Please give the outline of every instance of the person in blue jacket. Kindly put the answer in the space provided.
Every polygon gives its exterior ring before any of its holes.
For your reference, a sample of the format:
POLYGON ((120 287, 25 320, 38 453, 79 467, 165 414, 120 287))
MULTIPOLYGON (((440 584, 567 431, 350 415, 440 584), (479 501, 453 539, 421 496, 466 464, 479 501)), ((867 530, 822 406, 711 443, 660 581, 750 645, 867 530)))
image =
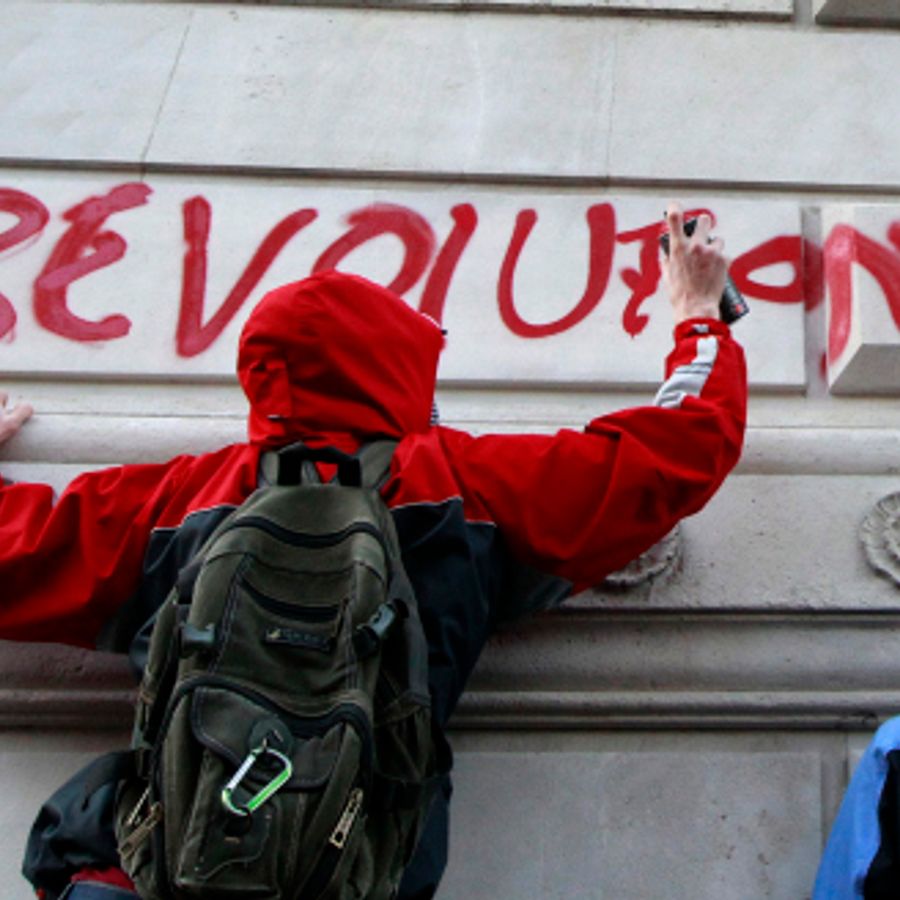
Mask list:
POLYGON ((900 896, 900 716, 883 723, 868 746, 852 777, 833 826, 820 863, 814 887, 813 900, 897 900, 900 896))

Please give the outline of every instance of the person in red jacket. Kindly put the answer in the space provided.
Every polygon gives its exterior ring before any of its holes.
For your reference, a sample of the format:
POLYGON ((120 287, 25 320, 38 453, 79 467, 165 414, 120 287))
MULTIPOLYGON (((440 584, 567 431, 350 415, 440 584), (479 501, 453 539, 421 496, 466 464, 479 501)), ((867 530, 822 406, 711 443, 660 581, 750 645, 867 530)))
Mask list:
MULTIPOLYGON (((218 523, 259 485, 262 452, 297 441, 354 452, 373 438, 397 439, 390 476, 381 491, 393 516, 429 643, 429 679, 434 719, 445 727, 481 651, 497 624, 536 609, 552 607, 571 593, 595 585, 663 537, 678 521, 702 508, 740 457, 745 422, 746 376, 743 352, 717 314, 727 268, 720 240, 710 240, 707 216, 687 238, 679 206, 668 208, 671 248, 663 269, 675 316, 675 342, 655 404, 593 419, 582 431, 563 430, 554 435, 473 435, 431 422, 436 371, 445 336, 439 326, 385 289, 356 276, 327 272, 275 289, 254 309, 240 337, 237 372, 250 404, 248 442, 155 465, 128 465, 82 475, 57 499, 46 485, 13 484, 0 487, 0 638, 55 641, 128 653, 138 671, 143 666, 154 615, 183 567, 218 523)), ((46 898, 132 897, 117 860, 109 826, 111 790, 96 790, 97 772, 76 777, 44 805, 30 838, 24 871, 46 898)), ((402 900, 433 897, 446 863, 449 778, 431 808, 422 840, 400 890, 402 900)), ((20 406, 0 418, 0 443, 18 430, 30 410, 20 406)))

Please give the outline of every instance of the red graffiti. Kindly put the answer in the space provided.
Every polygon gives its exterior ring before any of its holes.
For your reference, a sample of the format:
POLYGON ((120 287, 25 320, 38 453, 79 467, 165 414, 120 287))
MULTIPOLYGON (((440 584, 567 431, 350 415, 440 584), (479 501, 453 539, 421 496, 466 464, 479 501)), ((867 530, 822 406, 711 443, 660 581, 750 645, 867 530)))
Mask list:
POLYGON ((900 221, 896 221, 891 223, 888 229, 888 239, 900 252, 900 221))
MULTIPOLYGON (((26 241, 43 230, 49 219, 49 211, 37 198, 23 192, 12 189, 0 189, 0 212, 8 213, 18 218, 19 222, 0 234, 0 253, 26 241)), ((5 295, 0 294, 0 339, 12 333, 17 320, 16 312, 12 304, 5 295)))
POLYGON ((855 262, 862 266, 875 278, 884 294, 895 325, 900 329, 900 253, 900 223, 893 223, 887 235, 897 250, 885 247, 848 225, 840 224, 834 227, 826 240, 824 250, 824 268, 831 304, 827 352, 830 364, 840 358, 848 343, 852 324, 852 266, 855 262))
POLYGON ((661 275, 659 239, 665 229, 665 223, 661 221, 638 229, 621 233, 616 238, 617 242, 625 244, 639 241, 639 269, 625 268, 620 271, 620 276, 623 282, 632 292, 626 304, 622 317, 622 323, 626 333, 633 337, 641 333, 649 321, 649 317, 639 312, 640 308, 644 301, 656 292, 661 275))
POLYGON ((207 322, 203 323, 208 267, 208 245, 212 215, 211 206, 205 198, 198 196, 186 201, 183 206, 183 224, 186 247, 183 266, 181 300, 176 336, 176 348, 179 355, 189 357, 202 353, 219 337, 287 243, 317 217, 317 211, 310 209, 299 210, 288 215, 273 227, 263 240, 234 286, 218 309, 207 322))
POLYGON ((802 243, 800 236, 782 235, 771 239, 735 260, 730 267, 730 274, 736 286, 740 291, 774 303, 795 303, 803 301, 802 243), (794 276, 790 283, 783 285, 768 285, 755 280, 751 277, 755 271, 778 263, 788 263, 793 267, 794 276))
POLYGON ((477 212, 471 204, 462 204, 454 207, 451 211, 455 226, 439 251, 423 291, 419 306, 419 311, 431 317, 439 324, 443 322, 444 306, 449 285, 460 258, 477 226, 477 212))
POLYGON ((34 284, 33 303, 36 320, 49 331, 79 341, 109 340, 127 335, 132 325, 125 315, 110 315, 98 322, 89 321, 75 315, 68 307, 68 288, 75 281, 119 260, 125 255, 127 243, 117 232, 99 230, 111 215, 146 204, 152 191, 146 184, 128 183, 114 188, 103 197, 92 197, 65 212, 62 217, 72 224, 58 241, 34 284))
MULTIPOLYGON (((832 298, 827 359, 834 361, 846 350, 852 327, 852 267, 857 264, 870 273, 881 288, 895 325, 900 329, 900 220, 889 226, 885 245, 846 225, 836 225, 821 248, 797 235, 776 235, 736 258, 729 269, 738 288, 750 299, 779 304, 804 304, 809 311, 822 303, 826 285, 832 298), (777 284, 765 282, 764 269, 777 265, 789 266, 789 281, 777 284)), ((658 240, 664 226, 661 221, 616 234, 616 212, 610 203, 591 205, 585 213, 588 227, 587 275, 583 294, 565 314, 550 322, 528 322, 517 309, 514 286, 519 260, 539 217, 535 209, 522 209, 516 217, 506 251, 498 266, 496 292, 498 315, 512 334, 529 341, 559 334, 579 325, 598 307, 608 289, 617 245, 637 244, 638 263, 618 272, 629 293, 622 313, 622 327, 632 338, 644 331, 650 319, 643 304, 657 293, 662 270, 658 240)), ((131 320, 120 312, 92 321, 77 316, 69 306, 68 289, 75 282, 122 259, 129 248, 123 236, 104 226, 111 216, 147 204, 152 191, 145 183, 127 183, 116 186, 103 196, 92 196, 62 213, 66 225, 33 284, 33 313, 39 326, 73 341, 119 340, 130 332, 131 320)), ((460 203, 451 208, 452 228, 439 247, 431 223, 413 209, 399 205, 378 202, 349 213, 345 232, 316 257, 312 272, 342 266, 354 250, 383 236, 394 236, 402 245, 402 263, 389 288, 402 295, 424 280, 418 309, 441 323, 451 284, 479 226, 479 214, 472 203, 460 203)), ((212 207, 203 196, 193 196, 182 205, 182 221, 185 244, 175 345, 178 355, 192 357, 207 351, 234 319, 289 242, 319 218, 317 209, 298 209, 278 221, 264 237, 226 297, 213 309, 206 311, 212 207)), ((41 200, 21 191, 0 188, 0 211, 18 220, 0 235, 0 254, 40 235, 51 217, 41 200)), ((0 338, 12 339, 18 316, 12 300, 0 293, 0 338)), ((710 210, 692 210, 689 216, 710 210)))
POLYGON ((402 295, 418 281, 429 264, 435 245, 434 232, 426 219, 409 208, 391 204, 378 203, 349 214, 347 221, 352 228, 323 252, 313 266, 313 273, 337 268, 350 252, 365 243, 387 234, 396 235, 404 245, 404 260, 400 271, 387 288, 397 294, 402 295))
POLYGON ((522 210, 517 217, 515 228, 501 268, 498 289, 498 302, 502 320, 513 334, 528 338, 539 338, 561 333, 575 326, 589 315, 599 303, 606 291, 611 271, 615 240, 615 213, 612 206, 608 203, 591 206, 587 211, 590 239, 587 285, 581 299, 567 314, 552 322, 536 325, 525 321, 516 310, 512 287, 516 266, 523 247, 538 218, 535 210, 522 210))

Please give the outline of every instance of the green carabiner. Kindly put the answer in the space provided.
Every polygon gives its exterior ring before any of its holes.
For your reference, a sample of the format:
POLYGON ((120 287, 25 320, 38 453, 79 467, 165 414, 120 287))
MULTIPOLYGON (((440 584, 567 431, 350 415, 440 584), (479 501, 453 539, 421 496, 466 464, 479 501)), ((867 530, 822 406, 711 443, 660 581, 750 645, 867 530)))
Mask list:
POLYGON ((233 814, 245 816, 249 815, 257 809, 269 799, 290 779, 293 769, 292 761, 284 754, 268 746, 265 739, 261 745, 250 752, 235 774, 222 790, 221 799, 224 807, 233 814), (236 805, 232 799, 234 792, 259 758, 265 754, 273 756, 282 764, 282 770, 273 777, 271 781, 256 793, 246 804, 236 805))

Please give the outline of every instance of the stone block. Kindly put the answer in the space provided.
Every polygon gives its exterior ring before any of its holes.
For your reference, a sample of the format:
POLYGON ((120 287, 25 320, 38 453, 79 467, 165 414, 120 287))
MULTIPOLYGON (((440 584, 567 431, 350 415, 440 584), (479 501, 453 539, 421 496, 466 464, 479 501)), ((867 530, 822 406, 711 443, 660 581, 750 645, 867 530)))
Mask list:
POLYGON ((816 21, 821 24, 836 25, 859 25, 900 27, 900 8, 895 0, 814 0, 814 8, 816 21))
MULTIPOLYGON (((786 18, 793 13, 793 0, 542 0, 484 0, 479 5, 480 9, 501 9, 513 6, 518 9, 533 9, 543 11, 547 9, 574 10, 585 13, 600 12, 658 13, 662 12, 679 13, 687 15, 712 15, 724 17, 737 17, 758 16, 786 18)), ((404 0, 403 7, 408 8, 454 8, 469 6, 469 0, 404 0)), ((369 5, 390 7, 393 0, 378 0, 374 3, 369 5)), ((356 5, 363 5, 361 1, 356 5)))
POLYGON ((674 12, 695 15, 715 15, 721 17, 765 16, 789 18, 793 12, 793 0, 549 0, 550 6, 583 10, 599 10, 641 12, 674 12))
POLYGON ((96 6, 92 4, 41 4, 9 2, 0 6, 0 54, 4 60, 4 74, 0 86, 0 156, 16 159, 110 161, 139 163, 152 133, 156 116, 191 13, 185 8, 96 6))
POLYGON ((900 159, 895 152, 900 133, 900 94, 883 88, 895 81, 894 61, 900 48, 900 36, 888 34, 783 30, 757 27, 707 28, 666 23, 654 28, 642 23, 624 29, 618 44, 614 116, 612 120, 609 169, 611 177, 739 182, 841 185, 895 184, 900 176, 900 159))
MULTIPOLYGON (((406 270, 402 291, 411 304, 419 308, 431 283, 428 310, 450 330, 439 376, 444 384, 560 385, 640 387, 649 401, 663 374, 663 361, 671 346, 671 314, 659 278, 658 228, 665 199, 618 197, 584 189, 557 190, 471 186, 392 187, 383 183, 354 184, 320 180, 242 180, 156 175, 140 183, 107 175, 51 175, 8 170, 8 183, 43 204, 50 218, 45 228, 3 263, 3 305, 17 321, 0 344, 0 372, 193 379, 232 378, 237 335, 251 308, 267 289, 302 277, 320 265, 336 266, 390 285, 406 270), (122 257, 73 282, 62 296, 45 290, 40 301, 60 314, 39 319, 29 301, 53 277, 45 261, 70 226, 61 216, 91 197, 118 204, 103 226, 122 240, 122 257), (294 232, 269 267, 256 265, 247 291, 236 293, 235 286, 268 232, 290 218, 294 232), (465 245, 451 278, 438 290, 433 279, 439 250, 455 232, 465 245), (221 327, 208 325, 229 296, 234 315, 221 327), (183 279, 184 266, 206 260, 205 274, 183 279), (347 255, 340 248, 350 237, 370 234, 347 255), (185 263, 185 222, 194 249, 191 263, 185 263), (210 215, 208 240, 201 222, 210 215), (200 287, 185 294, 183 283, 200 287)), ((701 204, 714 211, 753 311, 735 330, 747 350, 751 383, 760 387, 800 391, 806 383, 799 211, 795 204, 708 199, 701 204)))
POLYGON ((686 543, 684 569, 680 576, 653 594, 651 603, 695 606, 731 606, 765 609, 896 609, 896 586, 873 571, 866 562, 858 534, 860 522, 880 498, 896 490, 896 476, 776 476, 750 475, 731 478, 701 513, 684 523, 686 543))
POLYGON ((823 213, 825 283, 827 292, 827 378, 832 393, 900 394, 900 208, 892 205, 848 207, 827 207, 823 213))
POLYGON ((459 754, 451 838, 452 858, 440 900, 480 897, 514 897, 518 900, 641 900, 662 896, 675 900, 757 900, 761 897, 790 900, 809 896, 820 849, 820 764, 815 753, 563 753, 480 752, 459 754))
POLYGON ((153 162, 308 169, 513 174, 544 172, 558 176, 600 172, 605 158, 613 80, 614 24, 602 23, 586 29, 582 23, 564 18, 449 16, 440 13, 376 14, 369 10, 291 9, 198 9, 147 156, 153 162))

